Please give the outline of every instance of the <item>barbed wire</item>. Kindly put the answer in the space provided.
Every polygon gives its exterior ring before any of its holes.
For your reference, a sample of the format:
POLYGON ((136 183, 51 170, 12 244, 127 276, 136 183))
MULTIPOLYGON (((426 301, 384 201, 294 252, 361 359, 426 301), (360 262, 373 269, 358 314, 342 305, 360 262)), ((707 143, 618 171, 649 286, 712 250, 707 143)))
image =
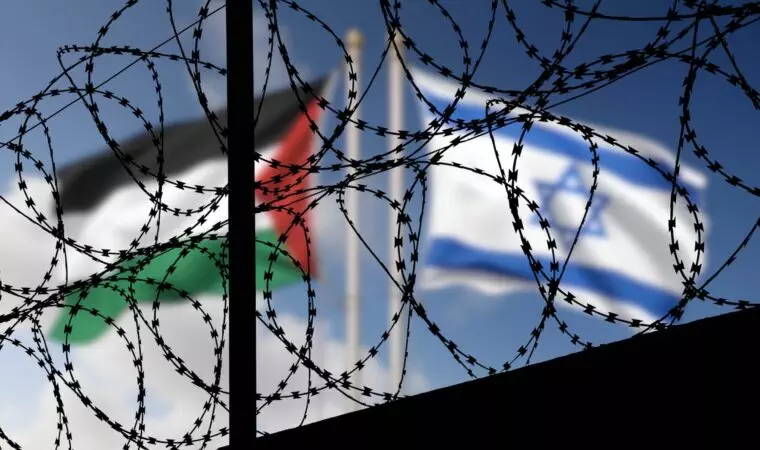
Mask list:
MULTIPOLYGON (((345 110, 318 96, 322 111, 338 119, 329 137, 317 131, 322 147, 304 165, 290 169, 298 186, 310 173, 341 172, 340 182, 299 189, 282 189, 275 200, 257 205, 256 214, 285 210, 281 203, 287 198, 308 201, 307 211, 333 195, 346 222, 388 277, 392 270, 377 255, 350 218, 344 200, 349 190, 370 194, 386 203, 398 217, 395 237, 396 259, 392 263, 400 273, 395 286, 402 295, 402 308, 395 314, 379 339, 364 356, 337 375, 330 372, 313 360, 316 293, 311 284, 311 268, 302 266, 281 243, 256 242, 272 248, 270 261, 285 257, 298 267, 307 287, 308 317, 302 345, 298 347, 278 322, 271 286, 272 262, 266 270, 263 296, 267 305, 257 318, 296 360, 273 392, 259 393, 258 413, 277 401, 305 398, 304 420, 309 410, 309 399, 324 391, 336 391, 365 407, 397 399, 406 375, 406 358, 400 384, 388 392, 351 383, 351 376, 367 367, 405 315, 407 349, 413 316, 419 318, 469 376, 476 379, 476 371, 489 375, 511 369, 521 359, 529 363, 548 324, 556 328, 575 346, 587 349, 595 345, 578 334, 558 315, 557 301, 580 307, 586 314, 645 333, 664 329, 676 323, 694 299, 745 310, 759 303, 716 296, 707 288, 748 244, 760 222, 754 225, 730 257, 702 282, 696 282, 704 264, 705 231, 700 209, 679 177, 683 153, 691 150, 710 171, 754 197, 760 196, 760 190, 725 169, 699 140, 689 112, 697 74, 704 70, 741 90, 758 109, 758 94, 739 69, 726 38, 759 21, 760 2, 727 6, 715 1, 675 0, 662 4, 663 14, 643 17, 616 16, 602 13, 600 0, 585 10, 572 1, 548 0, 540 2, 546 9, 565 16, 558 46, 550 52, 543 52, 531 42, 509 0, 477 3, 479 8, 490 7, 486 35, 475 53, 451 13, 438 0, 429 0, 430 6, 446 20, 457 35, 463 68, 460 74, 429 56, 405 31, 401 1, 379 0, 388 40, 363 94, 359 96, 355 65, 343 42, 326 22, 294 0, 258 0, 269 24, 269 68, 273 62, 275 42, 285 65, 292 89, 308 87, 280 39, 280 8, 297 13, 320 26, 335 41, 347 63, 349 88, 345 110), (444 166, 473 173, 504 188, 513 224, 544 304, 540 319, 514 354, 494 368, 458 346, 430 316, 415 292, 420 242, 428 188, 428 170, 433 166, 444 166), (684 285, 680 301, 663 316, 650 322, 600 310, 560 284, 591 207, 601 171, 599 145, 627 153, 648 166, 671 187, 668 230, 674 270, 684 285), (580 122, 550 112, 558 106, 572 102, 664 61, 676 61, 689 67, 679 102, 681 131, 673 167, 669 167, 580 122), (584 215, 564 260, 560 262, 554 235, 542 208, 519 184, 517 164, 534 123, 553 123, 578 134, 587 144, 594 174, 584 215), (410 87, 435 118, 421 130, 393 130, 352 117, 369 92, 381 67, 388 58, 399 58, 410 87), (510 90, 474 82, 475 74, 492 39, 495 23, 505 21, 529 58, 541 67, 542 73, 523 90, 510 90), (565 63, 592 22, 602 20, 623 23, 662 22, 652 40, 639 48, 592 58, 573 67, 565 63), (351 160, 333 143, 348 126, 383 138, 398 137, 403 143, 389 152, 358 161, 351 160), (442 158, 447 151, 470 140, 488 135, 500 169, 497 175, 442 158), (444 109, 436 106, 417 84, 411 66, 425 67, 459 87, 444 109), (385 192, 367 186, 361 181, 399 166, 414 174, 414 180, 401 199, 390 198, 385 192), (466 120, 453 118, 467 91, 478 91, 490 96, 481 119, 466 120), (545 243, 533 242, 527 237, 518 205, 527 205, 545 233, 545 243), (678 252, 688 243, 677 241, 676 227, 695 227, 694 261, 689 265, 678 252), (521 128, 508 161, 504 147, 498 150, 493 132, 508 126, 521 128), (307 389, 287 392, 290 379, 304 367, 309 373, 307 389), (675 224, 675 203, 681 198, 693 222, 675 224), (710 54, 721 48, 730 59, 730 70, 710 61, 710 54), (548 265, 533 254, 540 246, 552 253, 548 265), (411 219, 411 204, 415 196, 421 203, 417 221, 411 219), (439 136, 453 137, 450 145, 442 147, 432 142, 439 136), (340 161, 331 165, 320 164, 330 152, 340 161), (395 42, 401 42, 409 57, 401 58, 395 42), (412 248, 406 257, 404 243, 412 248), (312 372, 322 383, 314 383, 312 372), (398 32, 402 40, 393 41, 398 32)), ((288 232, 309 235, 310 231, 297 214, 288 232)), ((256 181, 258 190, 276 190, 279 180, 256 181)), ((258 155, 263 165, 279 166, 282 162, 258 155)), ((308 119, 316 130, 316 120, 308 119)))
MULTIPOLYGON (((256 195, 269 198, 254 205, 257 218, 275 210, 293 218, 276 243, 257 239, 256 245, 271 249, 260 289, 265 306, 257 312, 257 320, 296 360, 272 392, 258 393, 257 413, 262 413, 277 401, 306 399, 301 425, 308 420, 313 397, 331 390, 365 407, 398 399, 406 376, 406 360, 400 383, 389 391, 352 383, 351 378, 377 357, 393 328, 403 326, 408 347, 413 317, 419 319, 471 378, 508 371, 522 361, 529 363, 547 326, 555 327, 572 345, 587 349, 595 344, 579 335, 558 313, 557 302, 573 305, 594 317, 645 332, 663 329, 676 323, 694 299, 743 310, 758 303, 717 297, 708 288, 748 244, 760 222, 753 226, 729 258, 700 283, 706 242, 700 209, 679 176, 683 152, 692 151, 710 171, 751 196, 760 196, 760 190, 728 171, 700 141, 689 111, 698 73, 704 70, 738 88, 758 108, 758 93, 745 78, 730 50, 727 37, 760 21, 760 1, 728 6, 715 1, 675 0, 663 5, 663 14, 644 17, 623 17, 601 13, 601 0, 584 10, 571 0, 544 0, 543 7, 564 17, 558 45, 549 54, 532 43, 511 0, 494 0, 477 4, 488 9, 487 34, 475 52, 452 15, 439 0, 428 1, 457 34, 464 70, 460 73, 434 60, 406 31, 401 1, 379 0, 382 17, 389 38, 364 93, 360 96, 354 63, 344 43, 327 22, 292 0, 257 0, 269 26, 267 66, 253 131, 261 124, 274 57, 282 58, 293 93, 320 147, 303 165, 290 165, 256 152, 257 165, 288 169, 288 179, 256 180, 256 195), (430 167, 446 167, 471 173, 503 188, 514 228, 544 304, 540 319, 513 353, 497 366, 488 364, 450 339, 419 301, 415 290, 430 167), (617 149, 642 162, 672 186, 668 228, 674 270, 684 285, 680 301, 665 315, 651 322, 603 311, 562 286, 562 279, 597 191, 601 145, 617 149), (338 374, 331 373, 314 360, 317 292, 313 279, 311 231, 304 215, 333 196, 348 226, 402 294, 402 306, 365 355, 338 374), (558 106, 572 102, 664 61, 675 61, 688 67, 680 100, 680 133, 674 166, 669 168, 611 136, 551 111, 558 106), (553 230, 542 208, 520 185, 517 165, 532 128, 538 123, 552 123, 578 134, 587 144, 594 173, 584 217, 562 262, 553 230), (321 96, 296 67, 281 34, 280 11, 283 7, 319 25, 335 42, 348 65, 350 90, 343 107, 321 96), (387 58, 398 58, 411 88, 435 119, 419 130, 395 130, 354 118, 387 58), (498 23, 506 23, 526 55, 542 69, 525 90, 502 89, 473 81, 498 23), (651 41, 640 48, 593 58, 572 67, 567 62, 592 22, 605 20, 623 23, 662 22, 651 41), (345 197, 350 190, 367 193, 387 204, 398 218, 395 238, 396 258, 390 265, 383 262, 349 217, 345 197), (306 290, 308 313, 302 345, 297 345, 278 320, 272 283, 276 260, 288 260, 300 273, 306 290), (385 138, 397 137, 402 143, 392 151, 357 161, 349 159, 336 143, 348 126, 385 138), (457 146, 476 138, 489 138, 499 166, 498 175, 444 159, 445 153, 457 146), (429 100, 413 75, 412 66, 426 67, 459 86, 451 102, 442 108, 429 100), (400 200, 363 183, 370 177, 397 167, 414 173, 414 181, 400 200), (488 94, 482 118, 465 121, 454 116, 469 90, 488 94), (511 162, 497 147, 494 132, 509 126, 521 128, 511 151, 511 162), (676 239, 676 227, 695 227, 694 260, 690 265, 678 252, 686 244, 676 239), (530 241, 519 206, 525 204, 540 224, 545 242, 530 241), (285 243, 293 233, 305 236, 306 265, 289 252, 285 243), (321 113, 336 117, 334 128, 326 133, 306 105, 315 96, 321 113), (310 174, 342 173, 339 183, 309 185, 303 182, 310 174), (675 223, 675 205, 679 197, 685 204, 693 223, 675 223), (727 54, 731 68, 723 68, 708 59, 718 49, 727 54), (299 369, 307 372, 307 389, 290 387, 299 369), (435 138, 456 136, 448 146, 436 146, 435 138), (535 255, 544 246, 551 256, 548 262, 535 255), (411 204, 418 199, 421 205, 414 221, 411 204), (408 57, 400 59, 396 42, 401 42, 408 57), (339 160, 337 164, 324 164, 329 153, 339 160)), ((19 216, 57 240, 50 265, 36 286, 20 286, 1 278, 0 307, 12 297, 21 305, 0 310, 0 322, 8 325, 0 337, 0 350, 8 344, 24 352, 40 367, 52 387, 57 409, 56 447, 74 447, 61 389, 69 389, 100 421, 123 436, 126 448, 209 448, 213 439, 228 435, 227 423, 219 423, 219 414, 227 414, 229 392, 222 387, 223 354, 226 347, 228 300, 227 221, 213 218, 228 193, 227 186, 202 186, 169 176, 166 169, 163 88, 155 60, 184 64, 222 157, 226 155, 224 118, 210 107, 202 82, 202 70, 224 77, 227 71, 201 58, 200 43, 206 21, 225 7, 206 1, 191 25, 178 29, 173 0, 165 0, 172 36, 150 50, 101 44, 112 28, 139 0, 128 0, 102 26, 93 45, 61 47, 57 55, 62 72, 37 94, 0 114, 0 123, 22 118, 17 136, 0 144, 0 150, 15 153, 15 171, 28 213, 0 197, 19 216), (98 248, 74 239, 66 231, 53 143, 48 123, 64 110, 78 103, 85 106, 99 133, 130 178, 152 204, 147 218, 125 249, 98 248), (74 317, 85 313, 98 318, 119 337, 135 368, 138 394, 133 422, 121 424, 95 404, 77 378, 71 354, 74 317), (146 427, 146 392, 143 348, 146 339, 153 339, 176 372, 209 396, 199 415, 182 436, 167 437, 146 427), (210 382, 191 369, 162 337, 158 315, 164 291, 192 306, 208 326, 216 360, 210 382), (218 327, 196 297, 168 280, 193 251, 204 255, 218 271, 224 316, 218 327), (104 102, 122 107, 140 122, 156 150, 154 167, 124 150, 100 112, 104 102), (148 70, 156 96, 157 124, 150 121, 141 107, 106 86, 136 64, 148 70), (85 298, 96 288, 112 291, 125 301, 137 327, 133 337, 107 313, 86 305, 85 298), (63 365, 54 361, 40 318, 49 309, 69 314, 64 331, 63 365), (163 201, 168 188, 211 195, 208 203, 185 210, 163 201), (84 255, 106 268, 86 278, 70 280, 68 262, 72 254, 84 255), (101 83, 94 82, 95 65, 105 55, 131 58, 131 62, 101 83), (52 195, 53 205, 37 205, 23 167, 33 167, 52 195), (46 164, 25 147, 24 138, 33 130, 43 131, 52 164, 46 164), (158 239, 163 217, 194 219, 189 227, 165 240, 158 239), (154 260, 169 255, 172 259, 162 280, 140 275, 154 260), (151 302, 152 318, 139 309, 138 284, 154 287, 157 293, 151 302), (61 95, 74 99, 50 116, 40 113, 41 104, 61 95), (31 326, 33 346, 12 335, 22 326, 31 326), (191 30, 193 43, 189 53, 179 37, 191 30), (78 83, 72 74, 76 67, 84 67, 86 82, 78 83), (176 54, 160 50, 171 41, 179 47, 176 54), (74 64, 63 63, 66 55, 80 55, 74 64), (210 250, 203 243, 219 241, 219 250, 210 250), (61 270, 65 281, 55 285, 61 270), (147 184, 158 183, 154 193, 147 184)), ((11 448, 22 448, 0 424, 0 440, 11 448)))

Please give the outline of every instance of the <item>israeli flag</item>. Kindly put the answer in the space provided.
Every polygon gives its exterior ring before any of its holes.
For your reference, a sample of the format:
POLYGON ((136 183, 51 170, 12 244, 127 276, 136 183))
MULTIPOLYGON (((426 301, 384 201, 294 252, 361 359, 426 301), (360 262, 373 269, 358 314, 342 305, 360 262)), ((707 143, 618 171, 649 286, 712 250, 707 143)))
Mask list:
MULTIPOLYGON (((598 185, 583 227, 561 280, 560 289, 571 292, 580 303, 593 306, 600 313, 614 313, 623 318, 649 323, 662 317, 677 304, 683 291, 683 277, 674 270, 676 263, 670 251, 671 240, 669 231, 671 183, 644 161, 599 139, 594 139, 598 146, 599 166, 598 185)), ((482 292, 501 295, 538 288, 519 235, 515 230, 505 187, 486 176, 456 167, 435 164, 429 171, 431 180, 429 209, 425 212, 428 252, 423 257, 420 284, 422 289, 436 289, 453 286, 467 286, 482 292)), ((522 155, 517 161, 517 183, 528 199, 538 204, 541 215, 548 220, 556 244, 555 259, 562 266, 585 212, 593 179, 590 146, 580 134, 561 124, 535 121, 523 140, 522 155)), ((437 135, 425 148, 429 151, 446 148, 440 161, 480 170, 494 177, 501 176, 492 141, 485 128, 481 137, 463 139, 464 134, 437 135), (454 138, 463 142, 450 148, 454 138)), ((688 276, 692 264, 703 264, 705 253, 697 261, 695 220, 684 199, 679 197, 675 208, 677 252, 688 276)), ((665 172, 672 173, 675 163, 674 153, 645 138, 630 133, 591 126, 597 133, 614 137, 619 143, 634 148, 643 158, 655 160, 665 172)), ((547 276, 551 277, 550 266, 552 254, 539 220, 522 197, 518 209, 533 256, 540 261, 547 276)), ((441 112, 454 100, 458 86, 434 75, 414 69, 414 81, 427 99, 441 112)), ((698 205, 703 243, 707 229, 703 200, 707 181, 703 174, 681 164, 678 182, 688 190, 691 201, 698 205)), ((512 170, 514 145, 522 130, 522 123, 514 123, 494 130, 494 140, 505 175, 512 170)), ((465 99, 458 103, 452 119, 483 120, 487 100, 495 97, 469 90, 465 99)), ((423 122, 426 126, 435 118, 420 100, 423 122)), ((558 293, 555 305, 568 305, 558 293)), ((548 279, 538 275, 542 285, 547 286, 548 279)), ((498 111, 504 104, 496 104, 489 111, 498 111)))

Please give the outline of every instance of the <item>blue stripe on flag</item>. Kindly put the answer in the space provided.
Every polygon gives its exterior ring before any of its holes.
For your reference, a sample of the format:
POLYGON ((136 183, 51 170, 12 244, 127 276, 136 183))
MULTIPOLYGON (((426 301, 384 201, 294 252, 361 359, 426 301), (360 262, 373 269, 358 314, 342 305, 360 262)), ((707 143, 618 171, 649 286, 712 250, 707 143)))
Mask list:
MULTIPOLYGON (((650 188, 671 191, 671 184, 664 179, 662 175, 642 161, 618 148, 612 147, 602 142, 599 146, 599 164, 601 172, 610 172, 631 183, 650 188), (635 159, 637 164, 631 164, 635 159)), ((582 139, 579 133, 576 138, 563 134, 542 126, 538 122, 534 124, 523 140, 523 144, 538 146, 548 152, 587 163, 590 169, 592 155, 588 143, 582 139)), ((461 119, 466 121, 483 120, 485 116, 485 106, 476 106, 469 103, 459 102, 451 119, 461 119)), ((522 131, 522 123, 515 123, 495 130, 494 134, 505 139, 516 141, 522 131)), ((687 189, 693 202, 700 206, 700 189, 696 186, 687 183, 683 178, 679 178, 679 183, 687 189)), ((660 169, 672 174, 672 164, 656 158, 652 158, 660 165, 660 169)), ((428 99, 440 110, 444 110, 448 103, 432 96, 428 99)), ((492 152, 492 147, 489 141, 488 148, 492 152)), ((511 149, 505 153, 511 156, 511 149)), ((496 107, 491 110, 496 111, 496 107)))
MULTIPOLYGON (((573 263, 572 258, 562 277, 563 290, 572 290, 571 285, 599 293, 612 299, 639 306, 659 318, 666 314, 679 301, 680 296, 632 279, 617 272, 589 267, 573 263)), ((432 238, 430 245, 428 266, 442 269, 478 271, 524 279, 534 280, 527 257, 522 254, 496 252, 479 249, 463 244, 453 239, 443 238, 432 238)), ((564 301, 560 297, 556 301, 564 301)), ((582 298, 577 299, 582 302, 582 298)))

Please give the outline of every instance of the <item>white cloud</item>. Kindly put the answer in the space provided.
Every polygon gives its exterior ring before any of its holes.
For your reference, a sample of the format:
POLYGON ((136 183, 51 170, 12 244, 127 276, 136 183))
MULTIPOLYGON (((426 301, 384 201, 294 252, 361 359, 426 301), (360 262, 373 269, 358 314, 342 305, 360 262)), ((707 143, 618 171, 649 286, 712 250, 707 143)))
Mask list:
MULTIPOLYGON (((77 348, 74 353, 74 371, 86 395, 112 418, 124 425, 132 423, 136 406, 136 372, 125 346, 115 333, 110 333, 97 343, 77 348)), ((143 326, 142 337, 148 406, 145 433, 158 438, 180 439, 193 425, 208 398, 206 393, 175 373, 143 326)), ((4 404, 0 410, 1 426, 10 437, 24 448, 51 448, 56 434, 57 415, 51 387, 40 374, 34 378, 37 382, 36 396, 23 404, 4 404), (32 419, 25 422, 5 422, 20 409, 32 419)), ((208 383, 213 380, 212 367, 215 361, 212 342, 204 328, 199 313, 186 305, 162 306, 160 314, 162 335, 174 352, 184 360, 185 364, 208 383)), ((62 394, 75 449, 120 448, 125 443, 118 434, 96 418, 65 386, 62 394)), ((278 383, 285 377, 295 358, 286 351, 280 341, 265 327, 257 324, 257 390, 265 394, 274 392, 278 383)), ((318 319, 312 358, 321 366, 334 373, 340 373, 345 366, 345 345, 332 335, 329 323, 318 319)), ((298 426, 303 415, 305 400, 280 400, 265 408, 257 418, 260 430, 273 432, 298 426)), ((348 412, 352 402, 331 389, 318 395, 311 402, 307 423, 348 412)), ((302 345, 306 323, 304 319, 287 314, 278 314, 278 322, 286 332, 286 336, 298 346, 302 345)), ((362 372, 364 383, 376 390, 385 390, 388 377, 387 370, 375 359, 362 372)), ((201 300, 203 307, 212 317, 214 326, 219 329, 221 325, 222 303, 214 297, 201 300)), ((289 382, 286 392, 307 390, 307 372, 301 368, 289 382)), ((419 392, 429 388, 425 379, 420 373, 412 373, 408 379, 409 392, 419 392)), ((228 424, 227 412, 218 409, 212 431, 228 424)), ((224 390, 228 388, 227 353, 225 349, 221 385, 224 390)), ((118 322, 134 338, 134 328, 130 317, 124 316, 118 322)), ((208 417, 202 428, 194 433, 194 438, 202 435, 208 427, 208 417)), ((313 375, 314 386, 320 386, 325 382, 313 375)), ((225 444, 225 439, 213 440, 213 447, 225 444)), ((151 315, 150 307, 141 307, 144 314, 151 315)), ((31 374, 18 371, 16 376, 25 377, 31 374)))
MULTIPOLYGON (((0 267, 0 280, 3 284, 18 287, 28 287, 33 288, 40 284, 45 274, 49 270, 51 261, 55 253, 55 239, 18 213, 5 202, 0 201, 0 267)), ((52 202, 52 194, 48 185, 40 179, 29 177, 25 174, 24 178, 27 184, 27 192, 36 205, 37 210, 46 213, 46 206, 52 202)), ((6 201, 25 214, 34 218, 35 212, 26 205, 26 198, 17 186, 18 182, 14 175, 14 180, 10 182, 9 188, 4 190, 2 196, 6 201)), ((5 311, 22 303, 19 299, 7 293, 3 293, 0 302, 0 311, 5 311)), ((58 222, 54 215, 46 214, 49 223, 55 226, 58 222)))
MULTIPOLYGON (((126 427, 131 427, 137 405, 137 392, 136 371, 125 345, 112 331, 94 344, 78 347, 73 352, 74 373, 86 395, 111 418, 126 427)), ((141 331, 147 407, 146 434, 159 438, 181 439, 200 415, 203 405, 208 399, 207 394, 176 373, 146 330, 141 326, 141 331)), ((162 337, 187 366, 208 383, 212 383, 214 362, 213 345, 198 312, 186 305, 162 306, 160 314, 162 337)), ((23 405, 3 405, 9 408, 33 408, 33 419, 20 426, 4 427, 4 431, 24 448, 52 448, 55 437, 57 417, 51 386, 41 379, 38 384, 36 397, 23 405)), ((96 418, 67 387, 62 387, 62 395, 75 449, 121 448, 125 440, 107 425, 96 418)), ((213 325, 220 330, 222 303, 214 298, 202 300, 203 307, 213 317, 213 325)), ((135 327, 131 317, 126 315, 117 322, 128 331, 127 335, 135 342, 135 327)), ((225 411, 218 409, 212 431, 228 425, 228 419, 225 411)), ((208 414, 202 427, 193 434, 195 438, 205 433, 209 423, 208 414)), ((228 371, 223 366, 221 387, 227 389, 228 371)), ((141 307, 142 312, 150 319, 152 313, 149 307, 141 307)), ((224 444, 225 438, 216 438, 212 447, 224 444)), ((162 444, 154 448, 166 448, 162 444)), ((229 363, 225 355, 224 364, 229 363)))

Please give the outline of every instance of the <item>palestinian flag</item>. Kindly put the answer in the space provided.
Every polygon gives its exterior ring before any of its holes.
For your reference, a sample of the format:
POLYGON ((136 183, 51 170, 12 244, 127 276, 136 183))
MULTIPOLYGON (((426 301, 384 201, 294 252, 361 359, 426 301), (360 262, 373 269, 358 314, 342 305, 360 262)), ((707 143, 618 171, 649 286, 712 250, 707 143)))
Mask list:
MULTIPOLYGON (((163 139, 163 169, 167 180, 161 188, 161 201, 166 207, 156 208, 159 185, 154 176, 128 165, 131 175, 110 149, 57 171, 66 238, 91 250, 90 254, 72 249, 68 250, 68 286, 74 289, 64 297, 66 307, 60 309, 49 335, 56 340, 77 343, 90 342, 101 336, 127 307, 129 297, 138 302, 187 301, 199 294, 223 294, 222 274, 227 262, 226 238, 227 200, 219 191, 227 185, 227 161, 221 150, 222 137, 205 116, 201 119, 166 127, 163 139), (100 281, 84 290, 75 280, 91 280, 96 273, 100 281)), ((303 276, 297 265, 313 276, 315 271, 313 244, 308 244, 304 226, 310 230, 310 215, 305 209, 306 201, 287 197, 287 193, 308 187, 309 177, 305 170, 293 174, 292 165, 304 165, 314 149, 315 135, 303 110, 304 104, 311 119, 316 122, 320 115, 319 97, 324 97, 328 81, 327 77, 312 83, 311 93, 302 90, 299 95, 303 104, 290 88, 266 95, 254 132, 256 151, 269 161, 273 159, 281 164, 257 162, 254 169, 256 203, 276 207, 256 214, 256 290, 263 289, 269 277, 269 290, 300 281, 303 276), (295 221, 300 225, 291 228, 280 247, 286 254, 281 252, 273 263, 269 261, 280 237, 295 221)), ((120 146, 120 150, 139 166, 148 167, 153 174, 158 173, 158 143, 150 133, 145 132, 120 146)), ((226 111, 218 112, 219 124, 226 124, 226 111)), ((257 98, 255 105, 257 113, 260 102, 257 98)))

